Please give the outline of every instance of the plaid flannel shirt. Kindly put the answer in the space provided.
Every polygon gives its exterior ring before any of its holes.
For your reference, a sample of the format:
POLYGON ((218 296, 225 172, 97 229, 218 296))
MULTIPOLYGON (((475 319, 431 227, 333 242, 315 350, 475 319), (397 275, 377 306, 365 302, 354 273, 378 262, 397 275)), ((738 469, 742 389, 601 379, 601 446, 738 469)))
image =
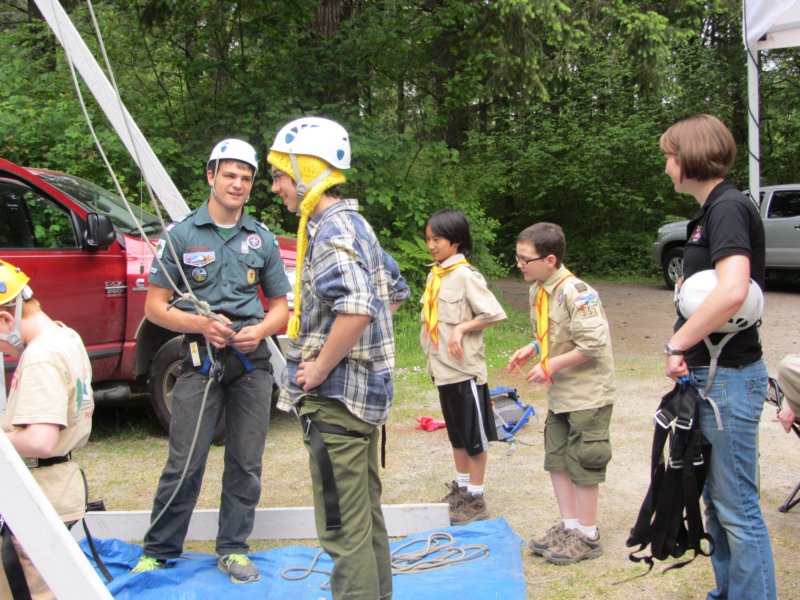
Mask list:
POLYGON ((308 222, 308 248, 302 275, 302 309, 299 337, 291 341, 287 354, 287 364, 278 405, 279 409, 288 411, 306 395, 330 398, 341 401, 353 415, 368 423, 378 425, 386 422, 393 397, 392 371, 394 364, 394 343, 391 304, 407 299, 409 290, 394 259, 383 251, 370 225, 358 212, 356 200, 340 200, 308 222), (315 358, 320 352, 330 333, 337 314, 350 315, 367 315, 372 319, 363 334, 347 355, 330 373, 325 382, 306 393, 297 383, 295 378, 300 362, 315 358))

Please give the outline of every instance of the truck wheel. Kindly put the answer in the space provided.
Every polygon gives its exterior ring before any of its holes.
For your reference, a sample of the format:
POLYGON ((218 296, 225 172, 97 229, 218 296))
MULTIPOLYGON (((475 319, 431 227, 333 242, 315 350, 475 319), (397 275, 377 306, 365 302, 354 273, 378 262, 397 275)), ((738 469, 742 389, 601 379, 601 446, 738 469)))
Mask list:
MULTIPOLYGON (((151 404, 159 424, 168 432, 171 418, 172 406, 173 399, 172 394, 175 383, 181 372, 181 345, 184 337, 178 336, 167 341, 156 353, 153 359, 150 372, 149 387, 151 404)), ((215 431, 213 442, 217 445, 223 445, 225 440, 224 414, 215 431)))
POLYGON ((676 247, 666 251, 662 264, 662 270, 665 283, 668 288, 674 288, 677 279, 683 275, 683 259, 684 249, 681 247, 676 247))

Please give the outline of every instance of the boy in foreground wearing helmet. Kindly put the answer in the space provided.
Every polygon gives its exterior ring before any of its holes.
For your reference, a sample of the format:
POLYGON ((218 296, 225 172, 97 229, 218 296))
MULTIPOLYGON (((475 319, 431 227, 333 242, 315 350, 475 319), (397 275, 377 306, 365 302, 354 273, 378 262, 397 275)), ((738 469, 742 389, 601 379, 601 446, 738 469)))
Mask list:
POLYGON ((689 314, 679 314, 673 333, 664 348, 667 376, 674 379, 687 375, 704 400, 698 404, 701 431, 713 447, 704 488, 706 527, 714 542, 712 560, 717 587, 708 593, 708 598, 776 598, 774 565, 770 540, 759 502, 758 475, 758 426, 767 391, 768 375, 763 362, 757 315, 739 314, 744 307, 757 306, 751 288, 765 286, 765 236, 762 222, 753 203, 724 178, 735 161, 736 146, 733 136, 724 124, 711 115, 698 115, 672 125, 659 139, 666 161, 665 171, 677 192, 691 194, 701 206, 687 225, 688 238, 683 259, 684 283, 678 297, 681 304, 690 300, 688 292, 709 270, 717 282, 689 314), (726 340, 716 361, 707 345, 720 345, 724 337, 732 332, 728 326, 733 316, 743 317, 747 327, 726 340))
POLYGON ((410 294, 394 260, 383 251, 370 225, 358 212, 357 201, 343 199, 339 187, 345 180, 342 170, 350 167, 350 147, 347 132, 335 122, 310 116, 290 122, 279 131, 267 159, 272 166, 273 192, 279 194, 288 209, 299 214, 294 315, 287 330, 291 341, 287 356, 287 379, 282 383, 278 409, 296 411, 302 422, 313 488, 316 527, 320 544, 334 562, 330 586, 335 600, 371 600, 391 598, 392 576, 387 533, 381 507, 381 485, 377 455, 379 428, 387 419, 393 395, 392 372, 394 357, 392 313, 410 294))
MULTIPOLYGON (((53 321, 43 312, 28 283, 29 279, 22 271, 0 259, 0 352, 19 359, 10 388, 6 411, 0 420, 0 425, 19 454, 23 457, 33 476, 65 524, 70 524, 83 517, 87 502, 83 476, 77 463, 71 459, 71 451, 85 445, 90 435, 94 405, 91 384, 91 365, 83 343, 77 333, 61 323, 53 321)), ((16 539, 13 540, 31 596, 36 600, 51 599, 55 597, 16 539)), ((0 598, 11 598, 12 594, 0 565, 0 598)))
POLYGON ((530 283, 531 317, 535 327, 535 341, 517 350, 510 358, 506 371, 517 369, 538 354, 539 362, 526 373, 526 381, 547 385, 548 409, 545 427, 545 470, 549 472, 561 519, 541 537, 530 539, 529 546, 532 552, 557 565, 566 565, 601 556, 603 552, 597 521, 599 486, 605 479, 607 465, 611 458, 609 429, 615 393, 615 374, 608 322, 597 292, 572 274, 562 262, 566 252, 566 242, 562 228, 553 223, 537 223, 523 230, 517 238, 516 259, 525 281, 530 283))
POLYGON ((218 568, 229 575, 232 583, 246 583, 260 579, 259 571, 246 554, 261 490, 262 459, 269 422, 272 383, 266 338, 278 332, 288 321, 287 294, 290 289, 274 235, 244 211, 258 166, 256 152, 247 142, 228 138, 215 146, 207 163, 206 176, 210 191, 207 201, 176 225, 168 227, 156 250, 162 261, 153 263, 145 309, 147 318, 155 324, 185 335, 182 350, 182 372, 175 384, 169 437, 169 454, 155 494, 150 528, 144 538, 144 552, 133 573, 162 568, 166 560, 179 557, 201 485, 208 452, 220 417, 224 409, 226 440, 217 541, 218 568), (193 305, 184 299, 175 303, 171 280, 183 288, 181 269, 196 297, 208 303, 212 315, 200 315, 193 305), (265 313, 259 295, 259 287, 269 300, 269 312, 265 313), (176 265, 170 245, 181 264, 176 265), (180 480, 188 461, 185 479, 180 480), (196 434, 194 451, 189 455, 196 434))

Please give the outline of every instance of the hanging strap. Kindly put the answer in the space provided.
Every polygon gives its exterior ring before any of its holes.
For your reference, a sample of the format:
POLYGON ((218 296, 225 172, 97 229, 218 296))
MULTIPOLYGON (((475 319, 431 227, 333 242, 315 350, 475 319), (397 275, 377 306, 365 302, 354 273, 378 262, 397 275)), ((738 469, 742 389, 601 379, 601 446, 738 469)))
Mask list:
POLYGON ((352 437, 366 437, 362 434, 336 425, 321 423, 315 423, 306 414, 299 417, 304 433, 308 438, 310 447, 320 472, 323 490, 323 499, 325 507, 326 527, 327 531, 337 530, 341 528, 341 516, 339 504, 339 497, 332 463, 322 433, 352 437))
POLYGON ((31 596, 20 560, 12 539, 12 533, 0 515, 0 530, 2 533, 2 542, 0 546, 0 554, 2 554, 2 561, 3 567, 9 587, 11 591, 13 600, 31 600, 31 596))
POLYGON ((718 430, 722 431, 723 427, 720 413, 717 404, 709 395, 715 377, 718 364, 718 359, 721 354, 723 348, 727 343, 738 331, 734 331, 726 334, 717 345, 711 343, 710 339, 707 335, 703 340, 709 352, 710 358, 709 372, 707 382, 704 390, 700 391, 701 397, 709 402, 714 412, 718 430))
MULTIPOLYGON (((95 545, 84 515, 82 520, 82 524, 87 542, 96 565, 103 575, 106 581, 110 583, 113 579, 113 577, 103 562, 97 550, 95 545)), ((90 507, 88 481, 82 468, 80 471, 84 484, 86 504, 85 510, 89 511, 90 507)), ((102 504, 104 511, 104 505, 102 504)))

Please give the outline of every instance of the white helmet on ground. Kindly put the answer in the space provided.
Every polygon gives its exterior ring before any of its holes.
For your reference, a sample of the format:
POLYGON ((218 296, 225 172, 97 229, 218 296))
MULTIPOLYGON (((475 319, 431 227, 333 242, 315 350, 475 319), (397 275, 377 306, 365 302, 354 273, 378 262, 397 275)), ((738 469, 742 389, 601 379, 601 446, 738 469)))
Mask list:
POLYGON ((293 155, 306 155, 318 157, 337 169, 350 169, 351 154, 348 133, 342 126, 331 120, 319 117, 303 117, 287 123, 278 133, 270 150, 293 155))
MULTIPOLYGON (((717 276, 714 268, 695 273, 684 281, 680 288, 678 298, 678 311, 687 319, 693 314, 708 295, 717 286, 717 276)), ((764 302, 763 292, 756 282, 750 279, 748 293, 746 298, 736 313, 716 331, 720 333, 728 333, 746 329, 754 325, 760 318, 763 312, 764 302)))
POLYGON ((248 143, 240 139, 230 138, 221 141, 214 147, 208 160, 209 169, 212 161, 229 160, 234 160, 243 162, 253 167, 255 175, 258 169, 258 158, 255 149, 248 143))

